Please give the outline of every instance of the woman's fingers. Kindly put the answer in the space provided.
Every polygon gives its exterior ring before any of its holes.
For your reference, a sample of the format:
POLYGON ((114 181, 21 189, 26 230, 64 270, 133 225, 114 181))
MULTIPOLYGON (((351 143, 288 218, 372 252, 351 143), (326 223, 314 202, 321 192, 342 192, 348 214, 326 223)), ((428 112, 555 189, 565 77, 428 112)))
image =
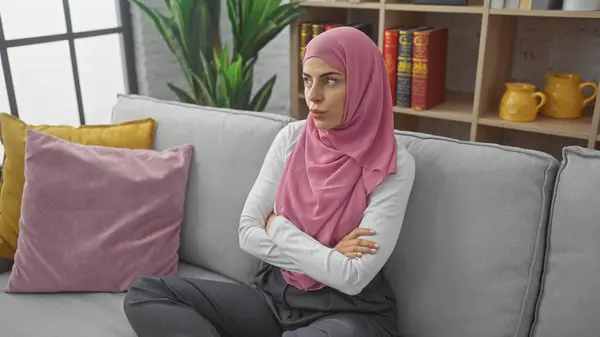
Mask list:
POLYGON ((375 253, 376 251, 376 249, 362 246, 358 246, 354 245, 355 246, 350 246, 349 249, 351 252, 358 253, 364 253, 362 254, 371 253, 375 253))
POLYGON ((356 258, 360 257, 365 254, 375 254, 377 251, 377 249, 358 245, 347 245, 343 247, 337 248, 339 252, 346 256, 350 258, 356 258))
POLYGON ((362 255, 363 254, 355 253, 347 253, 343 255, 351 259, 355 259, 361 257, 362 255))
POLYGON ((356 239, 362 236, 374 235, 376 233, 372 230, 367 228, 356 228, 342 239, 345 240, 349 240, 356 239))
POLYGON ((378 244, 370 240, 359 238, 362 236, 371 235, 375 232, 367 228, 356 228, 341 241, 335 247, 338 251, 344 255, 349 258, 358 258, 365 254, 375 254, 378 248, 378 244))
POLYGON ((371 248, 378 248, 378 245, 374 242, 370 240, 360 238, 358 239, 349 240, 348 243, 348 244, 354 246, 361 246, 371 248))
POLYGON ((351 246, 342 254, 346 256, 346 257, 353 258, 359 258, 364 255, 367 254, 375 254, 377 250, 373 248, 370 248, 358 246, 351 246))

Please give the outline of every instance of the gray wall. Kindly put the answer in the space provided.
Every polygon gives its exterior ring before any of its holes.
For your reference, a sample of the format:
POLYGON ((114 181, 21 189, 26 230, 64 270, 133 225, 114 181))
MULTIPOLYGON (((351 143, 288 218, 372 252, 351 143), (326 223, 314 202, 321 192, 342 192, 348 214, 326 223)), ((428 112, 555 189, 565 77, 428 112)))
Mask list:
MULTIPOLYGON (((140 93, 146 95, 158 98, 176 100, 176 96, 165 86, 168 81, 187 89, 178 64, 166 46, 152 23, 132 5, 135 47, 140 93)), ((277 81, 270 100, 265 110, 283 114, 289 114, 289 27, 259 53, 259 60, 255 67, 254 90, 260 88, 273 74, 277 74, 277 81)), ((231 43, 232 36, 226 10, 226 1, 223 0, 221 20, 221 37, 226 42, 231 43)), ((146 3, 151 6, 164 9, 164 0, 147 0, 146 3)))

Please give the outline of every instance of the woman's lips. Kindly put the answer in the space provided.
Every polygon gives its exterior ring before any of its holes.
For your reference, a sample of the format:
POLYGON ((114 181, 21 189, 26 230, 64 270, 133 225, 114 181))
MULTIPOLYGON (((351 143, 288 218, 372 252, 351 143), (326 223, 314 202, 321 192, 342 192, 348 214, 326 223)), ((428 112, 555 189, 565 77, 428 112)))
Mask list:
POLYGON ((321 110, 315 109, 311 109, 310 112, 313 116, 315 118, 320 118, 324 117, 326 112, 321 110))

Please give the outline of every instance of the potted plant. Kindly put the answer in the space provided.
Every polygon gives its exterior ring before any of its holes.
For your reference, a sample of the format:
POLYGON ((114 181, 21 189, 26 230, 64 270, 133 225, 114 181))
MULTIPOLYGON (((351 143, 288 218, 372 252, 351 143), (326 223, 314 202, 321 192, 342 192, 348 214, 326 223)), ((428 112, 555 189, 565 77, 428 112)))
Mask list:
POLYGON ((167 82, 168 86, 182 102, 252 111, 262 111, 270 98, 276 79, 274 74, 252 97, 253 71, 260 50, 290 24, 303 15, 304 11, 297 3, 282 4, 280 0, 227 0, 227 9, 233 35, 233 46, 222 43, 219 32, 221 4, 221 0, 165 0, 166 12, 164 13, 143 3, 143 0, 129 0, 150 18, 171 52, 177 59, 188 85, 186 89, 167 82))

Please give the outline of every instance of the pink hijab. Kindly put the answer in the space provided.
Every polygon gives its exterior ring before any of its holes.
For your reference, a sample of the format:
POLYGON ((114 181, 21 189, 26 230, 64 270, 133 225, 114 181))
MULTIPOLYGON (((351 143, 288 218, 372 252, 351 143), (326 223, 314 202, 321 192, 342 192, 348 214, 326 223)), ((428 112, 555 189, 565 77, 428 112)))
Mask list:
MULTIPOLYGON (((332 249, 346 235, 358 227, 367 206, 368 195, 389 175, 397 171, 397 146, 395 138, 390 86, 382 53, 369 37, 359 30, 351 27, 338 27, 320 34, 309 42, 305 49, 303 61, 315 56, 346 74, 347 87, 344 117, 341 125, 334 129, 324 131, 316 128, 312 118, 308 118, 301 135, 287 161, 278 189, 276 199, 277 213, 287 218, 301 230, 332 249)), ((306 275, 282 270, 285 281, 301 290, 316 290, 325 286, 306 275)))

